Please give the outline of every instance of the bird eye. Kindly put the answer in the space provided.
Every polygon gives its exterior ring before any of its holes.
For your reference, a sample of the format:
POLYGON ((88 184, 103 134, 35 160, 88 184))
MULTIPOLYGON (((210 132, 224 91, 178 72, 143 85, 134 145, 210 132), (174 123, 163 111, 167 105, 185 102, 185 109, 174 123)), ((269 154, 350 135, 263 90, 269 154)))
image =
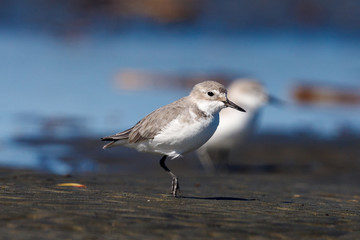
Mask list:
POLYGON ((213 96, 214 94, 214 93, 210 91, 211 92, 206 93, 209 95, 207 96, 213 96))

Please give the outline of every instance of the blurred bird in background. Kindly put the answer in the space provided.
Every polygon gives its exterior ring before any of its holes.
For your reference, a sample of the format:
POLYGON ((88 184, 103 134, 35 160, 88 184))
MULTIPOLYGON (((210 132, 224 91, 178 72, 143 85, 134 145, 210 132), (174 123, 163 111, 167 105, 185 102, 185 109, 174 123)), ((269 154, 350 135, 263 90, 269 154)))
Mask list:
POLYGON ((220 122, 216 131, 212 137, 200 148, 197 150, 197 154, 200 161, 204 168, 208 171, 220 170, 228 167, 229 161, 233 153, 237 153, 239 148, 246 142, 253 132, 254 132, 261 108, 269 103, 281 103, 278 99, 269 95, 262 84, 253 79, 241 78, 234 81, 228 88, 228 97, 236 104, 243 106, 247 110, 246 114, 235 111, 230 111, 226 109, 221 110, 220 115, 220 122))

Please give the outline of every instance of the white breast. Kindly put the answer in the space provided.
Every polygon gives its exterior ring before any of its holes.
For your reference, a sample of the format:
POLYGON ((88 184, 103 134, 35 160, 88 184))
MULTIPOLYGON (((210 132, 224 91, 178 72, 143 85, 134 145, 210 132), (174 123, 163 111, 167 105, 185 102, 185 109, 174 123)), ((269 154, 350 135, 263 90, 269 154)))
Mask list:
POLYGON ((205 118, 196 119, 196 117, 190 114, 192 119, 182 119, 179 117, 168 124, 152 141, 150 145, 154 152, 155 152, 167 155, 173 158, 180 156, 181 154, 189 152, 195 150, 201 146, 212 136, 216 129, 219 123, 219 114, 215 114, 214 116, 210 116, 205 118))

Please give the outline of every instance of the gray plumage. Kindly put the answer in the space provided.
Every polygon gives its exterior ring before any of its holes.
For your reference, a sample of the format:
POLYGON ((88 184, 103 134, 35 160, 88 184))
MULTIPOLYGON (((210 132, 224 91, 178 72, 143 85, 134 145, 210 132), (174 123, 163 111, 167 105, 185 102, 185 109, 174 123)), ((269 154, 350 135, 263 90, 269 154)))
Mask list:
POLYGON ((200 84, 195 85, 189 96, 184 97, 174 102, 164 106, 152 112, 141 120, 131 128, 117 134, 101 138, 102 141, 112 141, 103 147, 105 149, 113 146, 116 141, 125 140, 130 144, 152 139, 168 124, 179 116, 183 116, 179 119, 185 122, 189 122, 191 118, 190 115, 190 110, 197 115, 197 119, 211 117, 204 112, 201 111, 191 98, 197 97, 202 98, 202 93, 216 89, 221 93, 226 93, 226 89, 219 83, 211 81, 207 81, 200 84), (206 89, 202 88, 206 85, 206 89))
MULTIPOLYGON (((154 138, 154 137, 167 125, 163 123, 169 123, 181 114, 185 116, 189 114, 189 109, 185 103, 188 97, 184 97, 170 104, 164 106, 152 112, 141 120, 131 128, 117 134, 109 136, 102 138, 102 141, 113 141, 102 147, 105 149, 110 147, 117 141, 122 140, 126 140, 130 143, 135 143, 154 138)), ((198 110, 199 113, 203 111, 198 110)))

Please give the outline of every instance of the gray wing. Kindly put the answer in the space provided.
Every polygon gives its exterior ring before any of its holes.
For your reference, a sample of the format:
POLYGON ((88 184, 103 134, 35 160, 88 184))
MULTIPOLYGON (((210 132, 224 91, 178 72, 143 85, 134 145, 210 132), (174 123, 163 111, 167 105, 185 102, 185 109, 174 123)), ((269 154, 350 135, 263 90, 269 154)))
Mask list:
POLYGON ((185 102, 187 101, 186 97, 164 106, 154 111, 148 115, 136 124, 132 129, 129 135, 129 143, 134 143, 149 139, 153 139, 166 125, 179 116, 183 112, 186 110, 186 106, 185 102))
POLYGON ((105 148, 109 147, 115 142, 119 140, 128 140, 129 143, 135 143, 154 138, 165 126, 173 120, 187 108, 185 102, 187 101, 186 97, 164 106, 154 111, 145 117, 141 120, 135 125, 131 128, 122 132, 106 137, 100 139, 103 141, 113 141, 105 146, 105 148))

